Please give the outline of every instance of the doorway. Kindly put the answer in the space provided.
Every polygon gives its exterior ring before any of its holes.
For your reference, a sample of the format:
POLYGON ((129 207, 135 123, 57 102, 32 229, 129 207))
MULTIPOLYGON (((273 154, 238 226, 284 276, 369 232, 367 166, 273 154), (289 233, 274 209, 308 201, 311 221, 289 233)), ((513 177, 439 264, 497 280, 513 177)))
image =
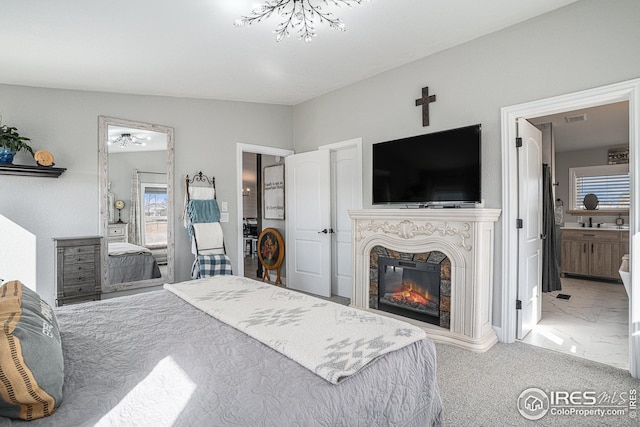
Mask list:
MULTIPOLYGON (((543 163, 549 165, 552 173, 553 195, 557 207, 554 222, 556 260, 562 273, 561 289, 540 294, 541 316, 539 323, 532 325, 532 330, 522 338, 522 342, 595 361, 628 370, 628 297, 619 277, 618 270, 623 255, 628 253, 628 214, 604 207, 590 211, 576 208, 577 198, 582 199, 580 191, 574 192, 575 178, 571 179, 571 171, 606 170, 626 167, 623 156, 619 159, 616 153, 623 153, 629 148, 629 103, 625 101, 589 108, 569 111, 528 119, 542 131, 543 163), (576 263, 583 259, 585 244, 583 240, 572 240, 583 235, 593 236, 601 241, 611 239, 612 243, 600 243, 598 247, 611 252, 604 254, 611 264, 584 265, 585 269, 576 269, 576 263), (618 218, 624 221, 624 227, 615 225, 618 218)), ((596 181, 593 175, 583 182, 602 199, 601 205, 625 202, 625 197, 618 198, 618 193, 629 194, 626 190, 605 181, 596 181), (599 185, 606 185, 609 190, 600 189, 599 185)), ((592 256, 592 261, 600 260, 597 256, 592 256)), ((554 237, 547 231, 547 239, 554 237)))
MULTIPOLYGON (((501 326, 497 331, 501 341, 509 343, 515 341, 516 324, 517 274, 519 262, 517 247, 517 217, 518 213, 516 184, 518 176, 515 140, 516 136, 516 121, 519 117, 532 118, 568 111, 627 101, 629 105, 629 160, 631 188, 630 195, 630 238, 631 265, 638 262, 638 254, 633 247, 637 247, 639 220, 637 207, 640 200, 640 192, 636 177, 636 166, 640 161, 640 142, 638 109, 640 102, 640 79, 629 81, 552 98, 503 108, 501 113, 502 117, 503 214, 502 281, 502 301, 501 326)), ((629 369, 632 376, 636 378, 640 377, 640 336, 637 332, 640 324, 640 290, 639 281, 632 276, 629 297, 629 369)))
MULTIPOLYGON (((247 216, 244 211, 244 201, 245 197, 250 197, 255 201, 256 205, 259 204, 260 192, 260 186, 256 183, 259 179, 256 165, 256 175, 254 178, 256 182, 255 188, 253 196, 244 196, 247 192, 245 186, 243 186, 243 163, 244 153, 248 153, 266 156, 272 156, 273 160, 277 158, 281 159, 294 153, 291 150, 250 144, 236 143, 236 174, 237 214, 236 218, 237 224, 237 265, 234 270, 238 276, 245 276, 245 269, 244 260, 247 247, 245 238, 246 220, 247 216)), ((250 225, 255 225, 256 229, 254 234, 259 234, 259 229, 257 229, 257 220, 260 216, 262 210, 256 206, 249 215, 255 214, 255 222, 251 217, 250 225)), ((253 251, 253 243, 248 255, 251 256, 253 251)), ((252 266, 257 266, 257 255, 255 258, 256 262, 252 266)), ((249 186, 249 193, 252 191, 251 186, 249 186)), ((284 229, 284 220, 281 227, 284 229)), ((267 226, 263 223, 263 228, 267 226)))
MULTIPOLYGON (((348 215, 348 209, 361 209, 363 204, 362 191, 362 138, 357 138, 321 146, 317 149, 329 152, 330 176, 330 213, 332 226, 330 264, 321 268, 330 272, 330 292, 335 301, 343 303, 351 297, 351 221, 348 215)), ((243 158, 260 155, 262 168, 272 163, 282 162, 285 157, 292 155, 293 151, 269 147, 237 143, 238 242, 238 266, 236 270, 238 275, 261 279, 248 269, 256 270, 257 258, 246 258, 248 246, 245 237, 245 229, 247 216, 244 212, 245 199, 258 199, 254 202, 259 205, 260 193, 260 186, 245 185, 246 180, 243 181, 243 158)), ((260 228, 273 227, 278 229, 286 240, 288 217, 277 226, 268 221, 262 221, 256 233, 260 234, 260 228)), ((288 249, 285 258, 285 266, 295 262, 288 249)), ((251 211, 259 218, 261 211, 259 207, 251 211)), ((258 176, 252 179, 259 180, 259 172, 255 172, 258 176)), ((287 182, 284 187, 288 191, 287 182)), ((249 222, 254 222, 251 217, 249 222)))

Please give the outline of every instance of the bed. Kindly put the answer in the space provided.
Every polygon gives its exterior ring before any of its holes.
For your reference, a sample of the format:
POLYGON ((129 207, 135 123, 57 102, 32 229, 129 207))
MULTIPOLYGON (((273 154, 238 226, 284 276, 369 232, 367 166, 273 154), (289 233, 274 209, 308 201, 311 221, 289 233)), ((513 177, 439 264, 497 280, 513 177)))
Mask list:
MULTIPOLYGON (((61 406, 51 416, 28 422, 30 426, 129 426, 142 425, 165 426, 357 426, 434 426, 443 424, 442 406, 436 379, 435 345, 427 337, 375 359, 352 375, 332 383, 268 346, 197 308, 167 289, 146 293, 56 308, 64 359, 64 395, 61 406)), ((310 302, 333 309, 353 309, 307 296, 310 302)), ((26 425, 24 421, 0 417, 0 427, 26 425)), ((239 300, 227 292, 222 299, 231 306, 239 300)), ((294 292, 282 289, 277 295, 295 299, 294 292)), ((256 281, 254 286, 271 286, 256 281)), ((209 278, 185 283, 203 282, 209 278)))
POLYGON ((151 279, 160 278, 161 274, 158 263, 150 250, 144 247, 124 242, 111 242, 108 244, 109 250, 108 264, 109 272, 109 283, 114 284, 130 282, 151 279))

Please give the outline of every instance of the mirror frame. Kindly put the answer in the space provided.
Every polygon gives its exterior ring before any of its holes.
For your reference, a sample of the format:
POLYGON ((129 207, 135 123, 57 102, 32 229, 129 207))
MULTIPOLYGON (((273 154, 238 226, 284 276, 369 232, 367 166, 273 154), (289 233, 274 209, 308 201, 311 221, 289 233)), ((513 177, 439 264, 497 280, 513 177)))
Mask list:
POLYGON ((100 219, 100 235, 102 236, 101 265, 102 292, 107 293, 161 285, 174 282, 175 260, 174 217, 174 129, 170 127, 104 116, 98 116, 99 146, 99 179, 100 219), (162 278, 120 283, 112 285, 108 283, 108 227, 109 219, 108 188, 109 176, 108 129, 110 125, 157 132, 167 134, 167 163, 166 167, 167 173, 167 276, 162 278))

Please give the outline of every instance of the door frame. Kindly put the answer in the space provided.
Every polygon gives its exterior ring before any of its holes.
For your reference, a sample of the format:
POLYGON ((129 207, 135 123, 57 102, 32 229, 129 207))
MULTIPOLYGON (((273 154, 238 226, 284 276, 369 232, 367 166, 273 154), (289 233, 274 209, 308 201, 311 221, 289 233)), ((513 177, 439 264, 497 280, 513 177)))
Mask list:
MULTIPOLYGON (((626 101, 629 103, 629 145, 631 190, 630 225, 630 247, 631 265, 640 266, 640 186, 638 182, 640 162, 640 78, 568 94, 501 108, 502 170, 502 198, 503 202, 502 227, 502 300, 500 318, 500 327, 495 328, 501 342, 511 343, 515 342, 516 328, 517 269, 518 263, 516 218, 517 220, 517 159, 515 142, 516 134, 516 121, 518 117, 533 118, 568 111, 626 101)), ((629 300, 629 371, 634 378, 640 378, 640 276, 632 277, 631 290, 629 300)))
MULTIPOLYGON (((236 143, 236 200, 237 212, 236 219, 237 251, 236 257, 237 261, 237 265, 234 270, 238 276, 244 276, 244 252, 243 219, 242 181, 243 165, 243 152, 276 156, 285 157, 289 155, 294 154, 294 150, 242 143, 236 143)), ((259 188, 257 197, 261 197, 261 192, 259 188)))

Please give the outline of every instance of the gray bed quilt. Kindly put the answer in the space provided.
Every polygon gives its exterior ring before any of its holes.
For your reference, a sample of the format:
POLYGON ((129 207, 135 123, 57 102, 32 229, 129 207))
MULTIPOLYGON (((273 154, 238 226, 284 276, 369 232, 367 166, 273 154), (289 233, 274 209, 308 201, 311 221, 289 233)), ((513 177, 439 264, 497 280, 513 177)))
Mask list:
POLYGON ((109 255, 108 259, 109 273, 109 282, 113 284, 152 279, 161 277, 161 273, 156 260, 151 253, 138 253, 134 254, 109 255))
MULTIPOLYGON (((62 405, 51 417, 28 422, 29 426, 370 426, 430 426, 443 424, 442 407, 436 379, 435 345, 427 338, 385 355, 337 385, 332 384, 269 347, 197 309, 165 290, 62 307, 56 310, 60 327, 64 355, 65 377, 62 405)), ((0 426, 26 425, 26 422, 0 418, 0 426)))

